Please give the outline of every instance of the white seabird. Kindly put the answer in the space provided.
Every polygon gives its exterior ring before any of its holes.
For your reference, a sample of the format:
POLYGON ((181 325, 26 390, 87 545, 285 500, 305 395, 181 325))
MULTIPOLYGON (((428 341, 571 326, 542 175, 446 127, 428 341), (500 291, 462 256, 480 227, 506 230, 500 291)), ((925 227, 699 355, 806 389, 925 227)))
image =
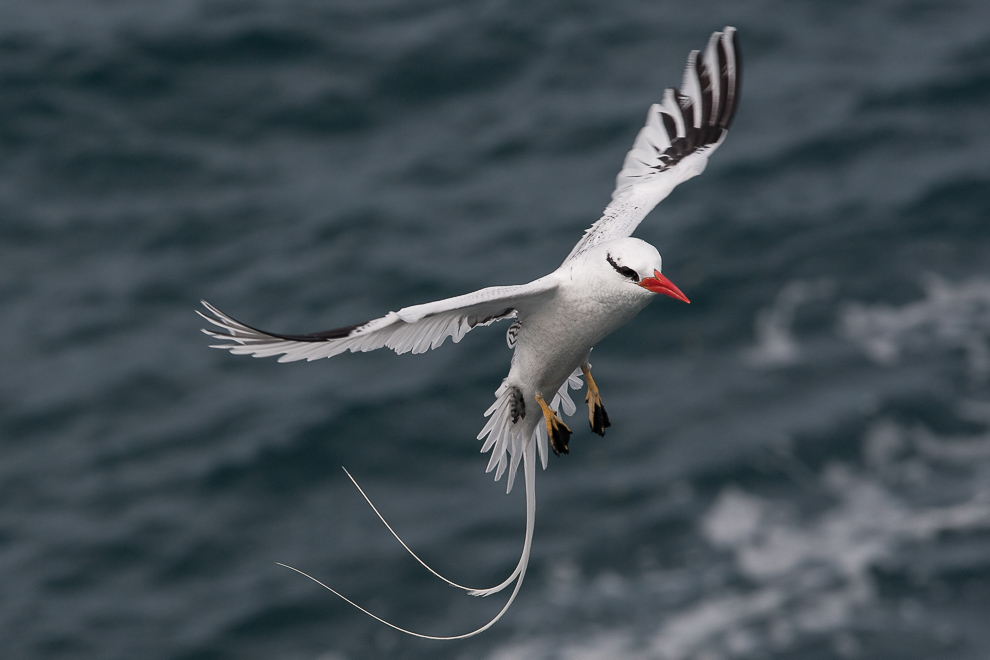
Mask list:
POLYGON ((398 353, 421 353, 439 346, 450 336, 456 343, 472 328, 512 318, 506 342, 514 350, 509 373, 495 393, 496 401, 485 414, 489 419, 477 439, 485 439, 481 452, 492 451, 487 470, 498 480, 507 472, 507 491, 511 489, 521 460, 524 467, 527 509, 525 541, 517 567, 505 581, 489 589, 471 589, 445 579, 406 548, 426 568, 451 585, 485 597, 515 584, 509 600, 491 622, 469 633, 446 637, 425 635, 400 628, 368 612, 326 585, 320 584, 359 609, 396 630, 428 639, 462 639, 489 629, 508 610, 519 591, 528 566, 535 518, 535 467, 537 451, 545 470, 549 448, 556 454, 567 453, 571 432, 557 414, 562 409, 569 416, 577 410, 567 390, 579 388, 584 377, 590 427, 601 436, 610 424, 588 359, 596 343, 632 319, 659 293, 687 302, 687 297, 661 273, 663 260, 655 247, 630 235, 646 215, 681 182, 703 173, 710 154, 723 142, 735 113, 740 89, 741 60, 735 28, 713 33, 704 52, 690 52, 680 90, 666 89, 661 103, 652 105, 642 128, 626 156, 610 204, 555 271, 528 284, 492 287, 444 300, 404 308, 364 323, 311 334, 289 335, 261 331, 232 318, 203 300, 210 315, 199 314, 224 332, 203 329, 206 334, 225 343, 212 345, 238 355, 279 356, 279 362, 328 358, 346 351, 364 352, 387 347, 398 353))

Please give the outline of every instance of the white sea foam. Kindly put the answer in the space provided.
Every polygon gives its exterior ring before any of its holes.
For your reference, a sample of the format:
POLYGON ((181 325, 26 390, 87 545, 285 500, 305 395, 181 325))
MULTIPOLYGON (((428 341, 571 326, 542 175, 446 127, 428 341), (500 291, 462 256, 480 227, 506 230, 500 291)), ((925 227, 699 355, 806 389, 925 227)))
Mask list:
POLYGON ((990 350, 987 345, 987 339, 990 334, 990 279, 976 278, 955 284, 936 275, 928 275, 923 282, 925 296, 920 300, 900 306, 854 303, 847 304, 840 314, 840 333, 857 346, 872 360, 883 365, 891 365, 900 361, 906 354, 951 349, 964 351, 969 375, 974 382, 983 383, 990 377, 990 350))
POLYGON ((862 608, 878 600, 869 570, 893 555, 904 544, 930 541, 941 532, 990 528, 990 490, 979 490, 967 501, 948 507, 915 508, 871 477, 847 465, 833 464, 822 473, 821 482, 836 499, 836 505, 815 518, 801 521, 787 502, 760 497, 730 486, 723 490, 701 522, 701 532, 711 543, 731 553, 738 572, 758 587, 750 591, 730 592, 708 598, 668 619, 656 634, 652 648, 662 658, 671 660, 695 657, 746 657, 749 650, 738 645, 740 636, 752 639, 752 647, 785 651, 797 638, 843 631, 862 608))
POLYGON ((788 283, 775 297, 772 305, 759 311, 754 322, 755 345, 744 351, 744 359, 754 367, 769 368, 786 366, 799 362, 801 358, 800 344, 793 334, 792 327, 795 314, 799 306, 810 301, 830 297, 835 289, 834 283, 829 280, 805 281, 801 280, 788 283))
MULTIPOLYGON (((873 361, 884 366, 896 365, 909 355, 959 349, 965 356, 968 373, 972 382, 982 384, 990 380, 990 279, 976 278, 956 283, 934 274, 923 277, 924 298, 899 306, 882 303, 871 304, 853 301, 843 305, 838 314, 838 334, 854 345, 873 361)), ((754 320, 754 344, 743 352, 743 358, 751 366, 759 368, 778 368, 800 363, 804 357, 802 344, 793 332, 794 317, 801 305, 832 297, 836 284, 830 280, 805 281, 797 280, 789 283, 776 295, 771 305, 758 311, 754 320)))

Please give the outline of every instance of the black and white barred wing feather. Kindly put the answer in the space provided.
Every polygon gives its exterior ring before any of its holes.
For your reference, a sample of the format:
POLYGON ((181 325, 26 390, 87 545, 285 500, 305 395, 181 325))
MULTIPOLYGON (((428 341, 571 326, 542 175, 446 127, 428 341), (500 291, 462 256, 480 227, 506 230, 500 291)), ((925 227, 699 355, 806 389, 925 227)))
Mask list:
POLYGON ((631 235, 646 215, 679 184, 702 173, 710 155, 722 142, 735 114, 740 88, 741 63, 735 29, 727 26, 723 32, 713 33, 704 53, 692 51, 688 58, 681 90, 667 89, 662 102, 651 106, 646 121, 626 156, 610 203, 599 220, 587 230, 564 262, 604 241, 631 235))
POLYGON ((203 333, 227 343, 212 345, 235 354, 262 357, 280 356, 279 362, 328 358, 347 351, 364 352, 386 347, 400 354, 408 352, 421 353, 439 346, 450 336, 456 343, 471 329, 503 319, 524 316, 554 294, 557 286, 556 280, 550 275, 524 285, 485 288, 465 295, 401 309, 365 323, 311 334, 296 335, 267 332, 247 325, 229 316, 207 302, 201 301, 209 313, 199 315, 224 332, 204 328, 203 333))

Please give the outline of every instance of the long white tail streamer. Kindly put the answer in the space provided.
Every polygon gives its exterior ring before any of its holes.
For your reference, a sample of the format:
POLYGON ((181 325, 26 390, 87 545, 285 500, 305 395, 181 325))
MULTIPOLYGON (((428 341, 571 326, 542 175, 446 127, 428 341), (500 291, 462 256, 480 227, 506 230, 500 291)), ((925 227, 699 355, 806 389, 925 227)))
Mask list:
MULTIPOLYGON (((501 619, 513 603, 523 583, 530 556, 535 520, 535 443, 530 439, 526 444, 523 457, 526 491, 527 520, 524 546, 516 570, 505 585, 515 581, 515 586, 508 600, 499 612, 486 624, 468 633, 451 636, 436 636, 419 633, 403 628, 376 615, 317 579, 300 570, 282 563, 277 564, 310 579, 366 615, 395 630, 414 637, 433 640, 455 640, 468 638, 486 631, 501 619)), ((434 574, 450 584, 461 589, 466 588, 442 577, 420 560, 420 563, 434 574)), ((418 559, 406 545, 399 539, 403 546, 418 559)), ((477 595, 488 595, 486 589, 477 595)), ((475 590, 469 590, 470 594, 475 590)))
POLYGON ((485 597, 501 591, 511 584, 519 573, 521 564, 521 558, 511 575, 501 583, 493 587, 483 589, 468 587, 455 582, 442 575, 430 566, 415 553, 403 540, 392 527, 373 503, 370 498, 347 469, 342 467, 345 473, 379 519, 398 542, 416 561, 432 574, 449 585, 467 592, 471 595, 485 597))

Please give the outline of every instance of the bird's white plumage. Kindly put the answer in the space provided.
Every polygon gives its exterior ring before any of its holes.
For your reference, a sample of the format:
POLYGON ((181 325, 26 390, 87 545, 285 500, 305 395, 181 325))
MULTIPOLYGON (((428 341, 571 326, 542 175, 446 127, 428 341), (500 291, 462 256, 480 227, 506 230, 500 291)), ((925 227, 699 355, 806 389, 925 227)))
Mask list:
MULTIPOLYGON (((489 623, 468 634, 439 638, 408 631, 375 616, 331 589, 335 594, 387 625, 412 635, 434 639, 460 639, 486 630, 503 615, 517 594, 528 565, 535 514, 534 462, 537 449, 544 469, 548 459, 548 428, 555 418, 536 403, 571 416, 577 409, 568 390, 581 388, 583 372, 593 392, 588 355, 597 342, 633 318, 658 292, 687 300, 661 273, 662 261, 656 248, 630 236, 646 215, 679 184, 703 172, 710 155, 723 141, 737 107, 741 66, 735 30, 729 27, 712 35, 704 52, 690 53, 680 89, 666 89, 660 103, 653 104, 619 172, 611 200, 599 220, 586 231, 557 271, 524 285, 491 287, 456 297, 405 308, 361 324, 313 334, 293 335, 265 332, 242 323, 203 301, 208 314, 199 314, 219 330, 202 330, 220 343, 212 345, 236 354, 260 357, 279 356, 279 362, 328 358, 347 351, 362 352, 388 347, 398 353, 420 353, 440 346, 450 336, 456 343, 472 328, 513 317, 506 339, 513 354, 509 373, 495 393, 496 399, 485 414, 487 421, 478 436, 484 452, 491 452, 487 470, 498 479, 507 474, 507 490, 511 490, 521 460, 526 467, 527 530, 522 553, 514 571, 503 583, 484 589, 470 589, 444 578, 403 545, 418 561, 451 586, 485 597, 516 583, 508 602, 489 623)), ((593 430, 603 434, 608 422, 596 429, 597 410, 589 392, 589 415, 593 430)))
POLYGON ((328 358, 347 351, 364 352, 387 347, 400 354, 408 352, 421 353, 439 346, 450 336, 456 344, 469 331, 475 327, 522 314, 536 307, 557 285, 555 278, 548 276, 523 285, 491 287, 460 296, 405 308, 351 328, 344 336, 323 338, 318 335, 334 334, 334 330, 314 335, 278 335, 258 330, 235 320, 203 300, 203 304, 212 315, 199 314, 210 323, 224 330, 227 334, 204 330, 210 337, 234 343, 212 346, 229 350, 233 354, 267 357, 281 355, 280 362, 328 358))

